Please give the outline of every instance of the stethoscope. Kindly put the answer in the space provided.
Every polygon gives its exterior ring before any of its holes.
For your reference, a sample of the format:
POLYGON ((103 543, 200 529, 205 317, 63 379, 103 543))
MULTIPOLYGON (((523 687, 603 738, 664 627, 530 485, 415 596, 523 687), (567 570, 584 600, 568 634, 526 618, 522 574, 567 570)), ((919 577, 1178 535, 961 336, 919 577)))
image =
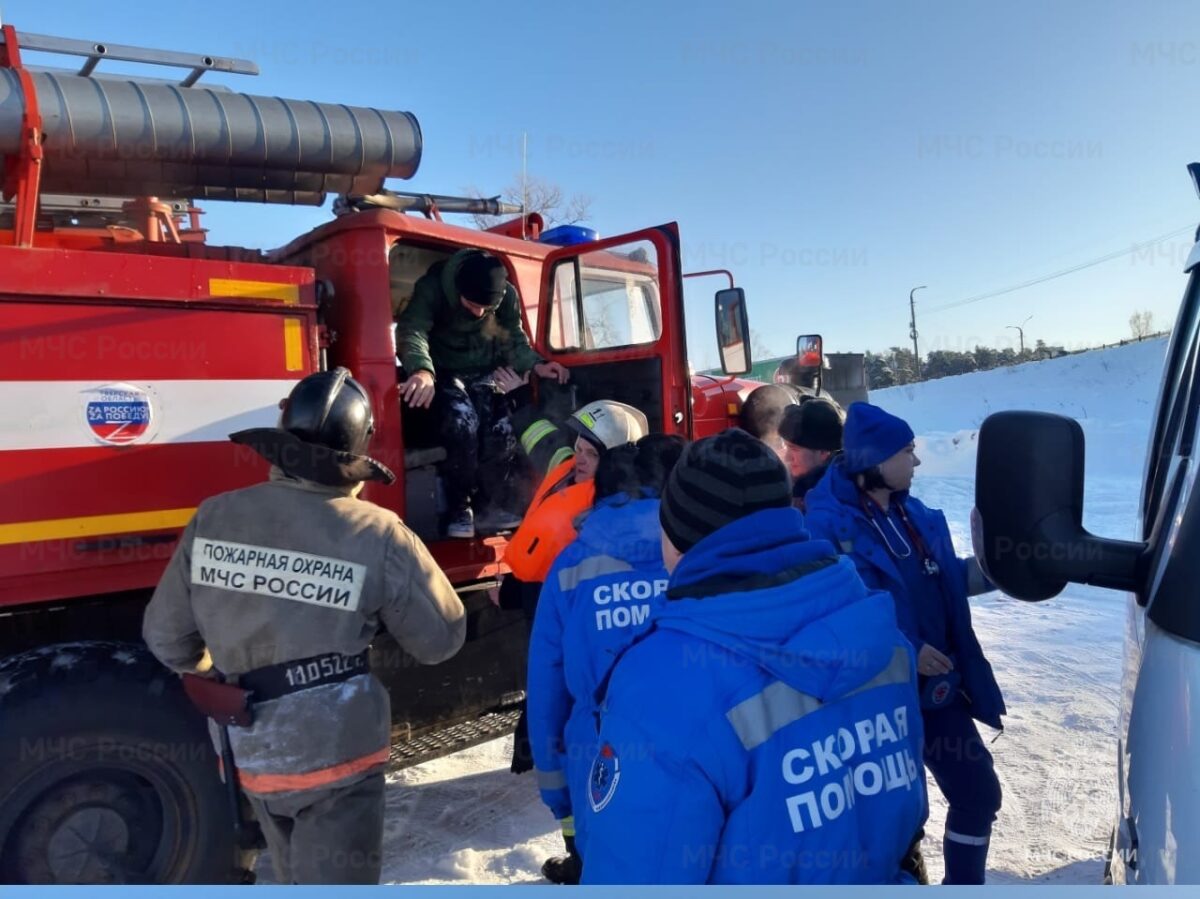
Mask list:
POLYGON ((907 539, 897 526, 891 515, 884 513, 884 518, 892 532, 899 541, 902 551, 898 550, 893 544, 892 540, 877 521, 872 506, 878 507, 877 503, 868 496, 862 496, 864 511, 869 522, 879 535, 890 555, 899 560, 909 559, 915 550, 920 553, 924 574, 934 577, 940 574, 940 567, 926 548, 919 534, 911 523, 902 504, 896 503, 897 510, 912 542, 907 539))

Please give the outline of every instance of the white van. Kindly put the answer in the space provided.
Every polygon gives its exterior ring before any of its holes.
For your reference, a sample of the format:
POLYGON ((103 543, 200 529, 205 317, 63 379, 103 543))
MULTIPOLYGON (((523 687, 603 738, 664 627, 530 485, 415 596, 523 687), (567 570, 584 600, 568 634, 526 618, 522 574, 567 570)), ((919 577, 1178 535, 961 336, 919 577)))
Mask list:
MULTIPOLYGON (((1024 600, 1045 600, 1058 594, 1070 581, 1128 591, 1129 598, 1116 770, 1120 790, 1105 881, 1119 883, 1200 883, 1200 493, 1194 490, 1200 449, 1200 241, 1187 259, 1188 285, 1170 343, 1150 443, 1139 509, 1142 541, 1111 541, 1083 530, 1084 434, 1075 420, 1043 413, 1005 412, 988 417, 980 430, 976 486, 977 550, 987 572, 1005 593, 1024 600)), ((1200 163, 1189 167, 1200 191, 1200 163)))

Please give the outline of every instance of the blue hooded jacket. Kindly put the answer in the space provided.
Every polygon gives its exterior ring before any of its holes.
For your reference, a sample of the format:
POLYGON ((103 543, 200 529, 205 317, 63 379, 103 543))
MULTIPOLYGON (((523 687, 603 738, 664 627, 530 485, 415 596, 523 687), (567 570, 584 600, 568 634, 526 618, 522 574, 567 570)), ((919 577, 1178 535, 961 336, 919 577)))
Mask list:
POLYGON ((631 499, 624 494, 600 501, 586 517, 576 540, 563 550, 553 564, 539 598, 529 650, 527 688, 529 737, 542 799, 558 819, 575 813, 576 841, 582 851, 587 839, 586 802, 579 802, 596 749, 595 695, 599 684, 619 653, 649 626, 651 607, 663 601, 669 577, 662 563, 658 499, 631 499))
MULTIPOLYGON (((846 469, 841 456, 831 464, 823 480, 806 495, 806 524, 814 536, 830 541, 851 558, 868 587, 887 591, 895 598, 897 619, 903 631, 918 651, 923 643, 920 633, 921 613, 930 611, 917 605, 931 602, 928 596, 915 595, 861 506, 859 490, 846 469)), ((947 616, 946 631, 951 642, 955 668, 962 676, 962 688, 970 699, 971 715, 994 729, 1002 729, 1001 715, 1007 714, 1002 694, 972 627, 968 590, 967 560, 956 556, 945 515, 929 508, 905 491, 895 495, 941 570, 939 577, 926 582, 930 588, 941 588, 940 600, 947 616)))
POLYGON ((671 578, 668 599, 653 611, 651 629, 622 655, 611 673, 601 709, 600 749, 589 773, 587 802, 592 811, 583 875, 584 883, 911 883, 899 866, 928 811, 921 764, 922 724, 916 693, 914 655, 896 624, 892 601, 886 594, 867 591, 851 563, 826 542, 809 540, 799 511, 789 508, 762 510, 735 521, 704 538, 684 555, 671 578))

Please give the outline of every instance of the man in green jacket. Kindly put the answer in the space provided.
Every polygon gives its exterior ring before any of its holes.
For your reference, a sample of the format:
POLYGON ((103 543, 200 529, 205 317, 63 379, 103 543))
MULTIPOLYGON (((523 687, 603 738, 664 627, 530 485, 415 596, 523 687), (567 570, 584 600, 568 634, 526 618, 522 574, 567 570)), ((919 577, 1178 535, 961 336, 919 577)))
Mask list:
MULTIPOLYGON (((397 350, 408 377, 401 390, 410 408, 432 408, 439 440, 448 455, 441 468, 448 507, 447 536, 467 539, 475 536, 473 502, 479 487, 480 462, 504 466, 515 454, 516 442, 505 395, 526 382, 530 371, 565 384, 570 374, 562 364, 545 361, 531 346, 524 331, 517 293, 501 260, 480 249, 465 249, 434 265, 416 282, 411 300, 397 318, 397 350)), ((492 509, 491 531, 517 526, 519 519, 510 510, 492 509)))

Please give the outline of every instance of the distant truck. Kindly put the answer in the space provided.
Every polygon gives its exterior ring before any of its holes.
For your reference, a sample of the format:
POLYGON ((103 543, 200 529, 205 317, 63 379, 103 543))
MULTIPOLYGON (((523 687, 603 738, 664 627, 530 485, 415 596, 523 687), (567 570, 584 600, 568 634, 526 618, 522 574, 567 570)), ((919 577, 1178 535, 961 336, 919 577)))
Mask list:
POLYGON ((828 353, 825 357, 828 364, 825 374, 824 387, 844 409, 854 402, 868 402, 869 395, 865 364, 865 355, 861 353, 828 353))
POLYGON ((798 388, 803 394, 822 395, 832 399, 844 409, 854 402, 867 401, 869 396, 864 353, 824 353, 822 335, 800 335, 797 339, 797 350, 795 355, 776 357, 756 362, 742 380, 748 382, 785 384, 798 388))

